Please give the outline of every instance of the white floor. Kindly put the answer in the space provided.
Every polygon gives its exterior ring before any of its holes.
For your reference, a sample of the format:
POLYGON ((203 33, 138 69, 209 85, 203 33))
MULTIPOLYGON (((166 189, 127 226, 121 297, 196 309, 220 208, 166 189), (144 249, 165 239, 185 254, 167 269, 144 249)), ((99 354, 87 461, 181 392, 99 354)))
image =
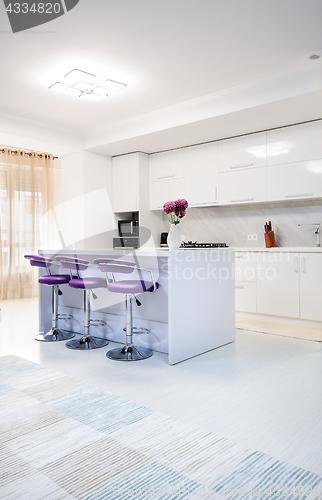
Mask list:
POLYGON ((139 362, 130 363, 114 362, 106 358, 105 352, 116 345, 111 343, 107 348, 84 352, 73 351, 65 348, 64 343, 49 344, 38 342, 33 339, 38 330, 38 299, 22 299, 1 302, 0 343, 0 356, 14 354, 75 377, 137 402, 148 406, 241 444, 245 447, 255 449, 322 475, 322 354, 321 343, 251 332, 237 332, 236 342, 174 366, 168 366, 166 355, 155 353, 152 358, 139 362))

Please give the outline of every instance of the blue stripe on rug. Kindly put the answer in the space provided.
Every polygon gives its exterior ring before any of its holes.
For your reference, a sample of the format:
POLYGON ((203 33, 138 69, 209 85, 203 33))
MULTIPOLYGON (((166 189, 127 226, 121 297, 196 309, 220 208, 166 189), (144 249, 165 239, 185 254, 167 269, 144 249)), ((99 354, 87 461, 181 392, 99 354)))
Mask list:
POLYGON ((264 498, 269 499, 279 496, 286 500, 302 500, 310 498, 311 493, 315 499, 322 491, 322 478, 313 473, 287 463, 268 456, 259 452, 254 452, 234 467, 234 469, 216 479, 210 486, 213 490, 221 495, 225 495, 231 500, 236 500, 242 498, 246 500, 257 498, 264 498))
POLYGON ((209 498, 202 495, 208 493, 207 489, 202 487, 202 485, 171 469, 157 462, 152 460, 126 474, 97 491, 82 500, 98 500, 145 499, 151 498, 155 499, 182 500, 191 498, 192 493, 200 498, 209 498))
POLYGON ((98 388, 93 387, 89 387, 65 396, 48 401, 45 403, 64 414, 105 434, 110 434, 124 427, 139 421, 146 417, 155 413, 155 411, 147 407, 138 405, 132 402, 98 388))
POLYGON ((43 367, 35 363, 25 360, 20 362, 2 367, 0 367, 0 379, 4 380, 10 378, 23 375, 37 371, 43 369, 43 367))
POLYGON ((0 396, 2 396, 14 391, 16 390, 10 386, 6 384, 0 383, 0 396))

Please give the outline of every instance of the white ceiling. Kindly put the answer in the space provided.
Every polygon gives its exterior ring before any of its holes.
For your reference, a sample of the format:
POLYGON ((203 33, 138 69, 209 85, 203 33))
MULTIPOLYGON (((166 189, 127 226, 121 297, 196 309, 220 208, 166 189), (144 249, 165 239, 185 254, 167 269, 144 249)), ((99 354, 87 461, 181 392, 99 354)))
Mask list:
POLYGON ((0 82, 0 112, 70 130, 83 135, 85 148, 108 154, 118 154, 135 150, 155 151, 219 138, 227 136, 320 117, 320 77, 321 61, 309 61, 308 56, 322 48, 322 0, 80 0, 78 5, 66 15, 40 27, 12 35, 3 2, 0 3, 0 51, 2 68, 0 82), (127 83, 127 89, 100 102, 82 101, 78 98, 48 91, 48 87, 73 68, 79 68, 101 76, 127 83), (242 94, 238 105, 218 111, 219 98, 228 103, 227 89, 248 91, 248 96, 242 94), (288 92, 283 91, 265 98, 263 82, 268 82, 272 88, 282 87, 282 82, 288 81, 288 92), (261 99, 256 102, 247 98, 254 95, 257 82, 262 89, 261 99), (207 99, 212 103, 206 112, 207 99), (297 81, 301 81, 301 89, 297 87, 297 81))

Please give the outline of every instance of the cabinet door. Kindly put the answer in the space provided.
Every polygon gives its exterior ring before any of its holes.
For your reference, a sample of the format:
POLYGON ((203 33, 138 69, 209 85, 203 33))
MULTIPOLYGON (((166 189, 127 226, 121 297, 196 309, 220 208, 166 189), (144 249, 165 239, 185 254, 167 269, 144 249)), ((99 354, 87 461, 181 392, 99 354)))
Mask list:
POLYGON ((167 180, 184 177, 184 157, 183 148, 178 150, 169 151, 161 153, 151 154, 149 158, 150 182, 155 181, 167 180))
POLYGON ((256 271, 257 273, 256 266, 256 252, 235 252, 235 280, 238 281, 256 282, 256 271))
POLYGON ((164 204, 168 201, 172 201, 176 200, 180 198, 184 198, 184 179, 182 178, 180 179, 168 180, 150 183, 150 209, 153 210, 162 209, 164 204))
POLYGON ((322 125, 321 121, 317 121, 273 130, 267 132, 267 164, 271 165, 294 162, 313 159, 322 158, 322 125))
POLYGON ((219 204, 222 205, 244 203, 261 202, 267 200, 266 177, 266 167, 258 168, 239 170, 221 173, 219 175, 219 204))
POLYGON ((248 167, 259 167, 266 166, 266 132, 262 132, 260 133, 252 134, 245 136, 225 140, 218 143, 218 152, 219 172, 223 172, 248 167))
POLYGON ((217 144, 207 144, 186 148, 184 150, 185 191, 185 196, 190 206, 206 206, 218 204, 218 167, 217 144))
POLYGON ((131 154, 118 157, 112 159, 113 191, 113 212, 129 212, 138 210, 139 184, 139 166, 137 154, 131 154))
POLYGON ((236 281, 235 286, 235 306, 237 311, 241 311, 245 312, 256 313, 256 282, 248 282, 236 281))
POLYGON ((300 318, 319 321, 322 321, 322 253, 302 253, 300 256, 300 314, 300 318))
POLYGON ((257 272, 257 313, 271 315, 299 318, 299 276, 300 266, 298 253, 264 252, 258 257, 257 272))
POLYGON ((296 199, 314 198, 322 196, 322 159, 279 165, 267 167, 268 201, 296 199))

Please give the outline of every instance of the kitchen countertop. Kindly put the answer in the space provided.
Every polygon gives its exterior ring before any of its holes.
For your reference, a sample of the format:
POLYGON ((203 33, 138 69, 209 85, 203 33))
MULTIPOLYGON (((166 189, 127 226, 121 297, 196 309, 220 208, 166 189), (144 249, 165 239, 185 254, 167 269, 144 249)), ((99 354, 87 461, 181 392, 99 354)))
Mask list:
POLYGON ((322 253, 322 247, 274 247, 270 248, 258 247, 234 247, 235 252, 289 252, 300 253, 298 252, 307 253, 322 253))

